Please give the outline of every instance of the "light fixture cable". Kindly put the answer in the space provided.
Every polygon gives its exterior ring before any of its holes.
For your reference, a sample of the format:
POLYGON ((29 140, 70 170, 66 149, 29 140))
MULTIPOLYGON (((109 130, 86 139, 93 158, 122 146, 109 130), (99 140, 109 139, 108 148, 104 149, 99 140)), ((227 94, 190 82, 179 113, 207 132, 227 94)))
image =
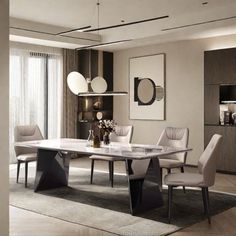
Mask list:
POLYGON ((97 22, 98 34, 99 36, 99 32, 100 20, 100 1, 98 0, 97 3, 97 22))

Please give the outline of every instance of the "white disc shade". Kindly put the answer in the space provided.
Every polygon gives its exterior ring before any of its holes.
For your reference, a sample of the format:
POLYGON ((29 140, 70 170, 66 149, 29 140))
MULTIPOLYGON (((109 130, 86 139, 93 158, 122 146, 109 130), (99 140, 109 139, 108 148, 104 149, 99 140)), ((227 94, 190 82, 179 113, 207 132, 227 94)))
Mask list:
POLYGON ((107 88, 107 83, 105 79, 99 76, 95 77, 91 82, 91 84, 92 90, 96 93, 102 93, 106 92, 107 88))
POLYGON ((67 77, 67 84, 72 93, 74 93, 76 95, 80 94, 78 93, 88 92, 88 85, 83 75, 78 72, 74 71, 72 72, 70 72, 67 77))

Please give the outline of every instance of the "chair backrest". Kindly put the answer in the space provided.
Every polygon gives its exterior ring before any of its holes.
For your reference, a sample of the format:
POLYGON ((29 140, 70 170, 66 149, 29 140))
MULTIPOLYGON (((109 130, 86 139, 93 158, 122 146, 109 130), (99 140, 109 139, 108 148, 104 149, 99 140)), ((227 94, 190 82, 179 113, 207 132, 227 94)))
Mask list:
POLYGON ((111 133, 110 136, 110 140, 114 142, 117 142, 130 143, 131 141, 133 130, 133 126, 116 126, 115 128, 115 132, 111 133))
MULTIPOLYGON (((14 130, 14 138, 15 142, 31 141, 38 140, 42 140, 43 138, 42 134, 38 126, 39 125, 27 125, 23 126, 16 126, 14 130)), ((18 156, 22 154, 32 153, 37 152, 37 149, 30 148, 20 147, 15 146, 15 150, 16 156, 18 156)))
POLYGON ((204 151, 200 157, 200 158, 198 162, 198 167, 199 173, 203 175, 203 177, 204 185, 208 187, 214 185, 215 180, 216 164, 218 157, 219 159, 221 144, 222 136, 218 134, 214 134, 211 139, 209 143, 204 151))
MULTIPOLYGON (((188 146, 189 133, 189 129, 187 128, 186 128, 167 127, 162 131, 162 132, 159 139, 156 145, 165 146, 180 147, 187 148, 188 146)), ((186 161, 187 152, 185 153, 179 153, 170 155, 167 157, 181 161, 183 163, 187 162, 186 161)))

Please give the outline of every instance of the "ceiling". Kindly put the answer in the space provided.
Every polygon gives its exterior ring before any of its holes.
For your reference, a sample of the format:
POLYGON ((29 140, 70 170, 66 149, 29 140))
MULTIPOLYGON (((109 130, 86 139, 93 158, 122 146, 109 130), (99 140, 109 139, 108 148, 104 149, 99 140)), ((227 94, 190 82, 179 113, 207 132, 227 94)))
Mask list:
POLYGON ((179 40, 200 38, 232 34, 236 34, 236 0, 130 0, 100 0, 98 5, 96 0, 10 0, 10 40, 68 48, 78 48, 91 45, 105 44, 101 49, 113 51, 138 46, 179 40), (69 31, 83 27, 91 26, 88 30, 112 26, 121 25, 124 26, 89 32, 81 32, 75 31, 59 34, 62 32, 69 31), (169 16, 165 18, 135 24, 125 25, 133 22, 146 20, 164 16, 169 16), (131 40, 120 43, 106 44, 112 42, 122 41, 124 40, 131 40))

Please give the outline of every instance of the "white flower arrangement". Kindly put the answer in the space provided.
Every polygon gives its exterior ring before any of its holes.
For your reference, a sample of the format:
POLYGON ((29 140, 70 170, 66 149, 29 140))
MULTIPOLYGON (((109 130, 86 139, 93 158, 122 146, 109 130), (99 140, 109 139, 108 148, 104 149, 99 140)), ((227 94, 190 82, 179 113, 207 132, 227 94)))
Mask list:
POLYGON ((115 120, 100 120, 98 126, 98 127, 104 131, 105 132, 110 133, 115 131, 115 127, 116 125, 114 121, 115 120))

